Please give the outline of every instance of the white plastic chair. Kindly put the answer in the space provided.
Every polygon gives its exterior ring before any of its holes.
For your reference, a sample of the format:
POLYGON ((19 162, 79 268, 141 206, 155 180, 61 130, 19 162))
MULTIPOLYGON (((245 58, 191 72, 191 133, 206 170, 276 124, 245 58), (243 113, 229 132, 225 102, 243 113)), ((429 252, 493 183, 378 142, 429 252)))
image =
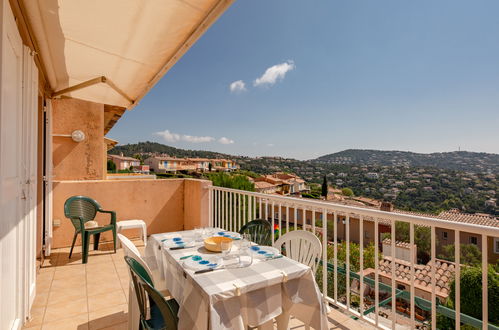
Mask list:
MULTIPOLYGON (((287 257, 310 267, 315 275, 315 273, 322 254, 322 245, 318 237, 311 232, 303 230, 295 230, 287 233, 282 236, 276 241, 274 242, 273 247, 281 251, 284 244, 286 257, 287 257)), ((286 312, 284 312, 276 318, 278 330, 288 329, 290 314, 286 312)), ((309 325, 305 325, 305 329, 310 329, 309 325)))
POLYGON ((322 254, 322 245, 318 237, 311 232, 302 230, 295 230, 287 233, 280 237, 273 245, 276 248, 281 252, 283 244, 285 247, 285 253, 287 257, 294 260, 311 267, 312 271, 315 273, 322 254))

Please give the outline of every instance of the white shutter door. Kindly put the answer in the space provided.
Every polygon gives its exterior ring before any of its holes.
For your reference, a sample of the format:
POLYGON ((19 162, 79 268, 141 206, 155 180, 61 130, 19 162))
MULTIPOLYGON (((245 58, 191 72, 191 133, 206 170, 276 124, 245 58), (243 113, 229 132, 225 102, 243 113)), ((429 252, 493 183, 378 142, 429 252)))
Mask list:
POLYGON ((1 12, 1 19, 0 94, 0 211, 1 218, 0 228, 0 329, 16 329, 22 327, 22 296, 21 273, 23 269, 20 247, 23 243, 24 238, 19 228, 22 224, 21 197, 21 147, 22 91, 22 75, 23 71, 22 62, 23 57, 21 40, 11 11, 7 0, 0 0, 1 12))

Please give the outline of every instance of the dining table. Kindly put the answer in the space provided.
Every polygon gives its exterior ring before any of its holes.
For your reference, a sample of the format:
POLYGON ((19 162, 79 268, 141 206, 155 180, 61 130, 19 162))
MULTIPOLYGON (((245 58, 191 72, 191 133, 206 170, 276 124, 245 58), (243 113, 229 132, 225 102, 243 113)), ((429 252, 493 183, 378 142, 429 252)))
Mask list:
MULTIPOLYGON (((236 240, 238 233, 231 233, 219 228, 210 228, 202 232, 192 230, 155 234, 149 237, 144 258, 152 270, 159 276, 171 295, 180 304, 178 329, 217 329, 228 329, 245 330, 248 326, 264 328, 272 325, 272 319, 278 319, 278 329, 287 329, 290 315, 315 329, 327 329, 327 305, 315 281, 314 273, 310 267, 284 256, 277 254, 261 258, 256 254, 252 261, 242 266, 236 261, 239 253, 235 246, 224 260, 219 253, 208 251, 204 245, 204 239, 213 235, 233 235, 236 240), (197 260, 206 260, 206 266, 214 266, 202 273, 194 267, 197 260), (182 240, 190 242, 183 245, 174 244, 182 240)), ((253 243, 250 249, 255 250, 260 249, 253 243)))

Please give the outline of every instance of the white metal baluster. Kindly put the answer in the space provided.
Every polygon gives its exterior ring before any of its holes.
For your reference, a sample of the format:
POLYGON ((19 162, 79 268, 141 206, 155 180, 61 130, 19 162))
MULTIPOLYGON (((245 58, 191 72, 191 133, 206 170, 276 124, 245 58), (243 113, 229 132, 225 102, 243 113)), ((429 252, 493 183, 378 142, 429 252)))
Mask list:
POLYGON ((374 253, 375 261, 375 324, 377 328, 379 325, 379 234, 378 219, 376 216, 374 219, 375 235, 374 233, 375 247, 374 253))
POLYGON ((271 232, 272 244, 274 243, 275 237, 274 233, 275 223, 275 219, 274 221, 275 215, 275 210, 274 205, 275 207, 275 203, 276 202, 272 201, 271 218, 271 232))
MULTIPOLYGON (((415 282, 415 267, 414 263, 415 257, 416 252, 414 246, 414 224, 412 221, 410 224, 410 248, 411 270, 411 280, 415 282)), ((411 325, 411 329, 415 329, 415 286, 413 283, 410 287, 410 311, 411 325)))
POLYGON ((211 188, 210 190, 209 188, 208 193, 209 202, 208 200, 209 211, 208 209, 209 215, 209 221, 208 225, 211 227, 213 226, 214 218, 214 213, 213 215, 214 210, 213 206, 214 200, 214 192, 211 188))
MULTIPOLYGON (((240 228, 241 230, 241 219, 243 216, 243 212, 244 208, 241 205, 241 194, 238 194, 238 198, 239 202, 237 205, 238 208, 237 213, 237 217, 239 221, 239 224, 237 228, 237 230, 238 232, 240 228)), ((244 223, 244 220, 243 221, 244 223)))
POLYGON ((286 205, 286 233, 289 233, 289 205, 286 205))
POLYGON ((269 212, 268 205, 268 199, 266 199, 265 202, 265 220, 268 220, 268 210, 269 212))
POLYGON ((218 219, 218 190, 213 190, 215 196, 214 207, 215 212, 214 221, 212 225, 211 223, 211 227, 217 227, 218 219))
POLYGON ((222 216, 220 223, 221 224, 220 228, 225 229, 225 216, 226 212, 225 195, 225 191, 221 191, 222 196, 221 200, 221 204, 222 216))
POLYGON ((298 216, 297 206, 294 206, 294 230, 297 230, 298 216))
POLYGON ((338 304, 338 297, 337 290, 338 292, 337 277, 338 270, 337 257, 337 232, 338 220, 337 213, 338 212, 334 211, 333 222, 334 220, 334 269, 334 274, 333 272, 334 278, 334 300, 335 304, 338 304))
MULTIPOLYGON (((488 256, 487 235, 482 234, 482 329, 488 329, 488 259, 487 261, 488 256)), ((493 302, 496 303, 498 302, 493 302)))
POLYGON ((455 256, 455 330, 461 330, 460 319, 460 310, 461 312, 460 305, 461 298, 460 279, 460 253, 461 255, 460 248, 460 231, 455 229, 455 252, 454 250, 455 256))
MULTIPOLYGON (((248 210, 246 208, 246 199, 250 197, 246 195, 243 195, 243 199, 242 204, 243 202, 243 210, 242 225, 245 225, 248 221, 247 222, 248 216, 248 210)), ((249 201, 248 199, 248 203, 249 205, 249 201)))
POLYGON ((256 207, 257 203, 257 197, 255 196, 253 196, 252 204, 252 208, 253 212, 252 213, 252 217, 249 219, 252 220, 257 219, 256 207))
POLYGON ((260 197, 259 200, 259 217, 260 219, 264 219, 263 204, 262 197, 260 197))
POLYGON ((303 221, 303 228, 301 229, 306 230, 306 209, 304 208, 302 209, 303 221))
POLYGON ((278 228, 279 235, 278 233, 279 238, 281 237, 282 233, 282 227, 281 229, 282 223, 282 205, 280 202, 278 205, 279 208, 278 215, 279 230, 278 228))
POLYGON ((323 220, 325 219, 325 221, 323 221, 322 231, 323 232, 322 237, 323 237, 322 244, 323 249, 322 252, 323 274, 322 278, 323 286, 323 297, 324 303, 326 303, 327 293, 328 293, 327 288, 327 277, 328 273, 327 262, 328 262, 327 257, 327 211, 324 207, 323 212, 323 220))
POLYGON ((392 329, 395 329, 396 323, 396 270, 395 259, 396 253, 395 249, 396 235, 396 221, 392 221, 391 226, 391 282, 391 288, 392 302, 391 306, 392 314, 392 329))
POLYGON ((229 192, 228 201, 229 208, 228 223, 227 230, 232 231, 233 221, 233 193, 229 192))
POLYGON ((347 305, 347 309, 350 310, 350 216, 348 213, 346 216, 346 234, 345 232, 346 238, 346 293, 347 305))
POLYGON ((315 233, 315 209, 312 209, 312 233, 316 234, 315 233))
POLYGON ((431 271, 432 275, 431 276, 432 289, 431 294, 431 309, 432 307, 431 316, 431 325, 432 329, 436 329, 436 273, 436 262, 435 249, 436 245, 435 230, 435 226, 431 225, 431 261, 432 259, 431 271))
POLYGON ((363 277, 364 271, 364 259, 363 255, 364 251, 364 240, 363 221, 363 217, 364 216, 360 215, 359 220, 359 231, 360 243, 359 247, 360 253, 360 287, 359 286, 360 302, 359 308, 360 314, 360 318, 363 319, 364 307, 364 281, 363 277))

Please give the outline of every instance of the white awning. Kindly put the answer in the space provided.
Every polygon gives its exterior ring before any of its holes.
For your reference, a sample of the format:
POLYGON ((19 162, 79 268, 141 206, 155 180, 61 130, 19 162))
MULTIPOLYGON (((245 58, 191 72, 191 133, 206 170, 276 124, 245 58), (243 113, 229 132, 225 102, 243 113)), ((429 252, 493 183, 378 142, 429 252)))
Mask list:
POLYGON ((36 39, 49 84, 55 95, 69 88, 64 95, 100 103, 131 108, 164 75, 221 14, 231 5, 234 0, 31 0, 23 0, 23 5, 32 33, 36 39), (81 85, 74 89, 70 87, 81 85))

